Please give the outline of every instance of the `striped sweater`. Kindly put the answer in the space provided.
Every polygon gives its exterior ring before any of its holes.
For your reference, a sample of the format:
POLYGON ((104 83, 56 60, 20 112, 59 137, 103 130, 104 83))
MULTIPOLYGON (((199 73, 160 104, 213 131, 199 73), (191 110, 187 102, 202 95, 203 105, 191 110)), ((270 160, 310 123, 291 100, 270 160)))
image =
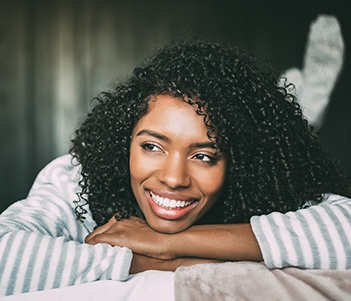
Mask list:
MULTIPOLYGON (((26 199, 13 204, 0 216, 0 296, 61 287, 103 279, 107 279, 123 281, 128 279, 132 253, 128 248, 112 247, 106 244, 90 245, 84 243, 84 237, 93 230, 96 225, 89 210, 83 223, 76 220, 73 201, 77 200, 79 169, 71 164, 72 157, 67 155, 58 158, 52 162, 39 173, 26 199)), ((326 194, 323 204, 285 214, 275 213, 265 216, 256 216, 251 219, 251 224, 262 251, 266 265, 271 268, 289 266, 322 269, 340 269, 351 268, 351 199, 326 194)))
POLYGON ((61 287, 103 279, 126 280, 129 275, 129 270, 132 257, 132 252, 128 248, 112 247, 106 244, 90 245, 84 243, 84 238, 93 230, 96 225, 89 211, 83 224, 77 221, 75 213, 73 200, 77 200, 79 170, 71 164, 71 157, 67 155, 53 161, 39 173, 26 199, 13 204, 0 216, 0 296, 61 287))
POLYGON ((323 202, 317 205, 284 214, 276 212, 266 215, 252 217, 250 222, 262 252, 265 264, 270 268, 280 268, 288 266, 294 266, 302 268, 317 269, 351 269, 351 199, 331 194, 325 194, 323 202))

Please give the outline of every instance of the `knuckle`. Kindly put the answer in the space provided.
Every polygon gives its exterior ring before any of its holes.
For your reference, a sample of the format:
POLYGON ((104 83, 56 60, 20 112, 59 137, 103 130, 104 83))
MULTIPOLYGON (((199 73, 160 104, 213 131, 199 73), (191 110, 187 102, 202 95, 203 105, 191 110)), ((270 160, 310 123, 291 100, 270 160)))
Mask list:
POLYGON ((95 244, 102 243, 103 243, 103 241, 102 234, 98 234, 93 237, 93 241, 95 244))

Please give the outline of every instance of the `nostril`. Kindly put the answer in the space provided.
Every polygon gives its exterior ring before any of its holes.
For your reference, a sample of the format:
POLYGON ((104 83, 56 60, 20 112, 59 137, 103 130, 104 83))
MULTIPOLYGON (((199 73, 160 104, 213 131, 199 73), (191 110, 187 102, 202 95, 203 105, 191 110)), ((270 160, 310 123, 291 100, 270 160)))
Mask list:
POLYGON ((158 179, 169 187, 173 189, 180 187, 187 187, 189 186, 191 182, 191 178, 187 170, 186 166, 183 166, 186 164, 167 164, 161 171, 158 179))

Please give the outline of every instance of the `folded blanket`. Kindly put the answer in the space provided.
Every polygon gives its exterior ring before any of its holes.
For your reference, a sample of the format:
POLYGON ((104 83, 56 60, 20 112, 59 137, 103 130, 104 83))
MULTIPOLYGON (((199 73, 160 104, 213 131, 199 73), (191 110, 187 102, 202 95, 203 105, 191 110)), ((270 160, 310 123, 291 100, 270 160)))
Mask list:
POLYGON ((228 262, 219 264, 204 264, 187 267, 182 267, 176 270, 175 275, 175 301, 182 301, 199 300, 203 301, 210 300, 282 300, 286 301, 293 300, 319 300, 351 300, 351 270, 304 270, 296 268, 289 268, 269 270, 266 266, 261 263, 249 262, 228 262))

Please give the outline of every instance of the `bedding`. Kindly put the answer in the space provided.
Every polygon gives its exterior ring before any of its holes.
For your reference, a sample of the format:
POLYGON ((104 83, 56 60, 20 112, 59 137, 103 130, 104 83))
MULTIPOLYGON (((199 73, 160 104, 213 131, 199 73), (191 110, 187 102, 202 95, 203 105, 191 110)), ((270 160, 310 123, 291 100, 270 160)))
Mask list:
POLYGON ((340 301, 351 300, 351 270, 307 270, 295 268, 274 269, 270 270, 263 263, 247 262, 227 262, 218 264, 204 264, 178 268, 175 274, 175 301, 188 301, 199 300, 203 301, 224 300, 282 300, 286 301, 295 300, 301 301, 306 300, 310 301, 315 300, 317 301, 328 300, 340 301))
POLYGON ((14 295, 4 297, 0 297, 0 301, 39 301, 43 300, 48 301, 76 300, 93 301, 152 301, 174 301, 174 272, 147 271, 130 277, 127 281, 122 281, 104 280, 76 285, 67 287, 48 290, 14 295))
POLYGON ((175 272, 148 271, 132 276, 125 282, 105 280, 56 289, 22 294, 4 297, 0 297, 0 301, 36 301, 44 300, 57 301, 61 300, 110 301, 149 301, 188 301, 199 300, 203 301, 268 300, 272 301, 277 300, 321 301, 326 300, 340 301, 351 300, 351 270, 307 270, 295 268, 274 269, 270 270, 263 263, 247 262, 228 262, 219 264, 204 264, 178 268, 175 272))

